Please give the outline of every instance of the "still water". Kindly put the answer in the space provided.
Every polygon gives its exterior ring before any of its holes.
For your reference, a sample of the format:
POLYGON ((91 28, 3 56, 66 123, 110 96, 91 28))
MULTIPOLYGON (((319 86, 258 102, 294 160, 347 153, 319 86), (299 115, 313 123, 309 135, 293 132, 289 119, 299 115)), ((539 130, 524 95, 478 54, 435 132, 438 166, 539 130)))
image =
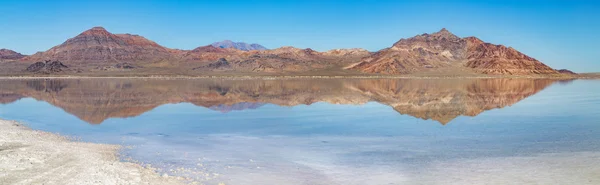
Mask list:
POLYGON ((31 128, 79 138, 83 141, 123 145, 122 159, 156 167, 160 173, 189 177, 193 181, 205 184, 430 184, 510 184, 515 182, 549 184, 600 184, 600 81, 586 80, 562 81, 546 79, 466 79, 428 80, 406 79, 344 79, 236 80, 213 79, 197 80, 98 79, 53 79, 49 80, 0 80, 0 118, 24 122, 31 128))

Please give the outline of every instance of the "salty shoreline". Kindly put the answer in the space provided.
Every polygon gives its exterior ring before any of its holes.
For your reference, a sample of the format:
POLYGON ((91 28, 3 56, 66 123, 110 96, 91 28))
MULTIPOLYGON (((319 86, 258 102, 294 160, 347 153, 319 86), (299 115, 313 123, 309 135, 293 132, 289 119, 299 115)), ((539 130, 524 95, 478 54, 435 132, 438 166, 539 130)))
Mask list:
POLYGON ((170 176, 161 176, 152 169, 143 167, 134 163, 120 161, 117 153, 121 146, 112 145, 78 142, 70 140, 63 136, 46 132, 32 130, 14 121, 0 120, 0 184, 71 184, 75 185, 84 184, 184 184, 184 179, 170 176))
POLYGON ((168 76, 157 75, 155 76, 0 76, 0 80, 5 79, 504 79, 557 79, 561 80, 584 79, 600 79, 600 76, 581 76, 575 77, 553 76, 168 76))

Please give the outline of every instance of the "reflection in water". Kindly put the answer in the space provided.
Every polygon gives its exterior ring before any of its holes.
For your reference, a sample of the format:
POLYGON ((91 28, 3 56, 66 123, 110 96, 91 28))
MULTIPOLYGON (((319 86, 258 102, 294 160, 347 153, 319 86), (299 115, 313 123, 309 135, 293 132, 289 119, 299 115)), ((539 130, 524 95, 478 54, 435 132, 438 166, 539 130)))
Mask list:
POLYGON ((187 102, 226 113, 234 110, 256 109, 266 104, 274 104, 282 106, 309 105, 318 102, 326 102, 334 104, 363 104, 372 101, 391 106, 397 112, 426 120, 430 119, 446 124, 459 116, 476 116, 484 111, 512 105, 544 89, 556 81, 548 79, 464 79, 460 80, 390 79, 328 79, 258 80, 225 80, 221 79, 187 80, 108 79, 63 79, 39 80, 0 80, 0 103, 4 104, 11 103, 25 97, 30 97, 47 102, 66 111, 91 124, 99 124, 109 118, 121 118, 138 116, 163 104, 180 103, 187 102))
POLYGON ((67 80, 0 80, 0 103, 0 118, 25 122, 31 128, 79 138, 83 141, 128 146, 120 154, 122 159, 151 165, 161 173, 192 178, 202 184, 276 184, 319 185, 342 184, 346 185, 415 184, 505 184, 512 181, 545 184, 598 184, 600 167, 600 112, 597 108, 600 103, 600 81, 581 80, 566 82, 544 79, 450 79, 446 80, 406 79, 342 79, 233 80, 213 79, 191 80, 102 79, 71 79, 67 80), (424 124, 419 119, 427 119, 450 125, 424 124), (563 83, 568 85, 550 85, 555 83, 563 83), (85 122, 92 123, 101 125, 81 124, 85 122))

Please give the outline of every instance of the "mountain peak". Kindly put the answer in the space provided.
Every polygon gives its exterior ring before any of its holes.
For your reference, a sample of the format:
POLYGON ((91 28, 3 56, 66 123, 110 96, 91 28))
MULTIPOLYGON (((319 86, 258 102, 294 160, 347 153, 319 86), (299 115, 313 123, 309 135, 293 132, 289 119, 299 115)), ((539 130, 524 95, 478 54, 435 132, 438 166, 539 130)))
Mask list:
POLYGON ((443 28, 439 31, 431 34, 431 35, 445 37, 454 37, 458 38, 458 37, 449 31, 445 28, 443 28))
POLYGON ((90 29, 91 30, 101 30, 106 31, 106 29, 100 26, 97 26, 90 29))
POLYGON ((230 40, 223 40, 225 41, 217 42, 211 44, 212 46, 220 48, 232 48, 245 51, 256 50, 265 50, 267 49, 263 46, 258 44, 249 44, 242 42, 234 42, 230 40))
POLYGON ((94 27, 81 33, 80 35, 109 35, 112 34, 105 29, 106 28, 101 27, 94 27))
POLYGON ((0 49, 0 59, 19 59, 24 57, 26 56, 19 53, 12 50, 6 49, 2 48, 4 49, 0 49))

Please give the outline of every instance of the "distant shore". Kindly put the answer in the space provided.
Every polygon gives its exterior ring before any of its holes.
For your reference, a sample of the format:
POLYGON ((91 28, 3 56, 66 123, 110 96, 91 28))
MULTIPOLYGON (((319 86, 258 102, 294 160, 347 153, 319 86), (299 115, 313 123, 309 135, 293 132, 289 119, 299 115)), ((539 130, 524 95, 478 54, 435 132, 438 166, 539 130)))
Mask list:
POLYGON ((117 155, 120 146, 112 145, 77 142, 56 134, 32 130, 14 121, 0 120, 0 175, 0 184, 71 184, 75 185, 86 184, 184 184, 183 179, 166 175, 161 176, 153 170, 134 163, 120 161, 117 155))
POLYGON ((565 76, 325 76, 317 75, 313 76, 305 75, 289 76, 285 75, 279 76, 243 75, 238 76, 234 75, 230 76, 188 76, 166 75, 150 75, 146 76, 0 76, 0 79, 489 79, 506 78, 529 79, 600 79, 600 75, 565 76))

